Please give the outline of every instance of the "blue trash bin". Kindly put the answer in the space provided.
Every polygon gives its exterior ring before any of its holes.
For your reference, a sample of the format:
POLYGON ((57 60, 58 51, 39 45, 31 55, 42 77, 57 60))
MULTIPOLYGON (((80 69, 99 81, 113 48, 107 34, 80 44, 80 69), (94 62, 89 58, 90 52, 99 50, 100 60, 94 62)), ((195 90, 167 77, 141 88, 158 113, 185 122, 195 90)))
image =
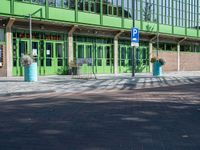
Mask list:
POLYGON ((161 76, 162 74, 162 67, 159 61, 157 61, 153 63, 153 76, 161 76))
POLYGON ((30 82, 34 82, 38 81, 37 70, 37 63, 32 63, 30 66, 26 67, 24 67, 24 81, 30 82))

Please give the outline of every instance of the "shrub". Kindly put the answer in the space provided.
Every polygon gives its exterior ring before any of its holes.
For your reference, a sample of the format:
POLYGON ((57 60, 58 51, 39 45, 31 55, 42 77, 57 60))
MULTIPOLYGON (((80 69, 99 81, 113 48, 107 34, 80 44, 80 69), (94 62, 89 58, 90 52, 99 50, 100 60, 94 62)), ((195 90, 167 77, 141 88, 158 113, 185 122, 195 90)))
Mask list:
POLYGON ((162 66, 166 64, 166 62, 163 58, 159 58, 159 59, 155 57, 152 57, 150 62, 153 63, 155 63, 157 60, 161 65, 162 66))
POLYGON ((158 60, 161 65, 161 66, 165 65, 166 61, 162 58, 161 58, 158 60))
POLYGON ((157 61, 156 57, 152 57, 150 61, 151 63, 155 63, 157 61))
POLYGON ((21 64, 25 67, 26 67, 30 66, 33 62, 33 60, 31 56, 29 55, 23 55, 21 59, 21 64))

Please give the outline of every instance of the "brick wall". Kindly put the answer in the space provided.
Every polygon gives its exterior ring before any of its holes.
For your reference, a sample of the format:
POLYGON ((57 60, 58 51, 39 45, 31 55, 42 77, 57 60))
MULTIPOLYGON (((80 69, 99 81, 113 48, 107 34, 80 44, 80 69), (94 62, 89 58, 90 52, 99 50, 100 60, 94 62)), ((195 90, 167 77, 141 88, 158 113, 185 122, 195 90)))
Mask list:
MULTIPOLYGON (((177 56, 178 58, 177 53, 177 51, 159 51, 158 56, 160 57, 158 58, 163 58, 166 62, 166 63, 163 67, 163 71, 177 71, 178 65, 177 60, 178 62, 177 58, 178 60, 177 56)), ((156 51, 154 51, 154 56, 156 56, 155 53, 156 55, 156 51)))
POLYGON ((181 52, 180 55, 180 70, 183 71, 200 71, 200 53, 195 53, 185 52, 181 52))
POLYGON ((0 45, 1 46, 3 47, 3 65, 4 66, 0 67, 0 77, 3 77, 7 75, 7 73, 6 68, 7 70, 6 61, 6 54, 5 45, 1 44, 0 45))

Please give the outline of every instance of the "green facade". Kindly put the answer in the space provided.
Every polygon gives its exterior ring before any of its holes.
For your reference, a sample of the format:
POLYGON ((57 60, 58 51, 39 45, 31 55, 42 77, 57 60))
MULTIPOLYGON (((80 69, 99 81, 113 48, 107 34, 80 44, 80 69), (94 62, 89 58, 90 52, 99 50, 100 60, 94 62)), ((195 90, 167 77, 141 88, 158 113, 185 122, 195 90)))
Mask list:
MULTIPOLYGON (((72 1, 62 0, 48 0, 47 2, 44 0, 1 0, 0 10, 0 14, 4 16, 13 16, 23 18, 27 15, 32 13, 39 9, 42 9, 42 17, 39 13, 34 16, 46 21, 65 22, 73 24, 82 24, 90 26, 97 26, 105 28, 111 28, 129 30, 132 26, 132 4, 131 0, 112 0, 108 2, 104 0, 76 0, 72 1)), ((170 34, 182 36, 190 36, 195 38, 199 37, 199 2, 194 0, 186 0, 182 1, 178 0, 168 0, 164 1, 154 0, 135 0, 136 5, 135 12, 136 25, 141 31, 148 32, 155 32, 157 31, 164 34, 170 34)))
MULTIPOLYGON (((33 17, 33 22, 38 22, 42 24, 68 26, 72 26, 76 25, 88 30, 96 29, 110 31, 109 33, 121 31, 129 33, 133 24, 132 17, 132 0, 48 0, 1 0, 0 5, 0 17, 6 20, 6 18, 14 18, 18 21, 27 22, 28 18, 28 15, 38 11, 33 17)), ((135 0, 134 16, 135 20, 135 26, 138 27, 142 35, 148 34, 153 35, 151 38, 158 34, 179 38, 190 38, 198 40, 199 38, 199 11, 200 5, 198 1, 192 0, 168 0, 164 1, 156 0, 135 0)), ((41 29, 33 29, 33 34, 35 33, 32 44, 34 45, 37 52, 38 71, 40 75, 59 74, 65 74, 68 70, 68 34, 69 28, 62 32, 57 33, 52 30, 48 31, 43 30, 41 25, 41 29)), ((76 33, 74 36, 73 46, 74 50, 74 59, 91 59, 92 64, 86 63, 81 66, 81 71, 84 73, 91 71, 95 73, 114 73, 114 37, 110 36, 106 37, 99 37, 98 32, 95 36, 90 36, 76 33)), ((13 39, 13 75, 18 76, 23 74, 23 69, 20 64, 21 55, 29 52, 29 43, 28 28, 23 30, 21 27, 14 25, 12 29, 13 39)), ((118 71, 121 73, 126 73, 131 72, 132 66, 132 53, 130 45, 129 35, 127 34, 125 38, 119 39, 118 52, 118 71)), ((135 56, 136 72, 149 72, 149 41, 146 41, 141 38, 140 47, 135 49, 135 56)))

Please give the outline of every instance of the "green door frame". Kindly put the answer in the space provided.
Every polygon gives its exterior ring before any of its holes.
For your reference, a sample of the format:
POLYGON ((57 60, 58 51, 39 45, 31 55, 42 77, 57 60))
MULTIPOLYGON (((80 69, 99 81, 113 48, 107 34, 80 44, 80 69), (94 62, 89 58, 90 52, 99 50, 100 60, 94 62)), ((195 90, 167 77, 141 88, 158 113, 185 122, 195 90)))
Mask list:
POLYGON ((45 75, 50 75, 55 74, 56 70, 55 72, 56 68, 55 70, 55 46, 54 41, 44 40, 44 65, 45 71, 44 69, 45 75))
POLYGON ((113 73, 114 71, 114 50, 112 45, 110 44, 96 44, 95 55, 96 53, 95 62, 96 65, 94 66, 96 67, 95 72, 99 74, 106 74, 113 73), (110 49, 105 49, 108 48, 110 49), (99 49, 100 48, 102 49, 99 49))
POLYGON ((93 43, 89 43, 77 42, 76 44, 76 48, 75 50, 76 58, 75 56, 76 61, 78 64, 80 68, 80 73, 83 74, 91 74, 94 70, 93 71, 94 67, 93 66, 94 62, 93 64, 94 52, 94 47, 93 43), (82 46, 82 49, 79 49, 80 46, 82 46), (89 45, 89 49, 87 48, 89 45))
MULTIPOLYGON (((119 63, 119 73, 131 73, 132 71, 132 53, 131 46, 122 44, 122 45, 119 46, 118 56, 119 60, 118 65, 119 63), (122 53, 122 49, 126 50, 124 56, 122 53), (123 58, 121 57, 123 56, 123 58)), ((135 62, 136 66, 135 67, 135 71, 139 73, 144 72, 148 72, 150 71, 149 60, 149 52, 148 47, 143 46, 139 46, 141 47, 135 48, 135 62)))
POLYGON ((140 72, 138 73, 144 72, 148 72, 150 71, 149 60, 149 52, 148 47, 142 46, 135 49, 135 56, 136 72, 140 72))
POLYGON ((55 68, 56 66, 55 70, 57 74, 65 74, 66 69, 65 62, 65 51, 64 42, 58 41, 56 41, 54 42, 55 46, 55 68))
POLYGON ((40 42, 44 45, 42 45, 40 50, 40 74, 43 75, 49 75, 60 74, 64 74, 66 69, 65 62, 64 57, 65 59, 65 54, 64 49, 65 51, 64 45, 64 41, 58 41, 48 40, 44 40, 40 42), (57 44, 61 44, 61 48, 62 50, 60 54, 62 55, 58 58, 57 44), (48 48, 47 46, 48 43, 48 48))
POLYGON ((13 65, 13 70, 12 68, 13 72, 13 75, 20 76, 22 76, 24 74, 24 70, 22 65, 21 64, 21 59, 23 54, 28 54, 29 52, 29 40, 23 39, 16 39, 16 58, 14 58, 14 55, 13 58, 13 62, 14 60, 15 59, 16 59, 16 66, 13 65), (22 47, 20 45, 21 42, 24 42, 25 43, 24 47, 25 46, 23 50, 21 49, 22 47))

